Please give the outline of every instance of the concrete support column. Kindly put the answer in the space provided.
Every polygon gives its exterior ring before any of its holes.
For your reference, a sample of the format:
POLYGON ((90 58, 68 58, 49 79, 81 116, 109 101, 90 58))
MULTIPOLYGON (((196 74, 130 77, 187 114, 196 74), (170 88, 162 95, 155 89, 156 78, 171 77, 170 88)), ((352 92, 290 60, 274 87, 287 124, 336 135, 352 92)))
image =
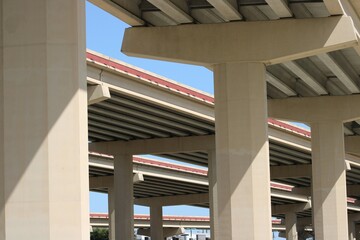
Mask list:
POLYGON ((115 205, 115 232, 116 240, 126 240, 133 239, 134 233, 133 194, 133 166, 132 155, 119 154, 115 154, 114 161, 114 192, 115 200, 114 198, 115 205))
POLYGON ((210 150, 212 151, 208 151, 208 165, 209 171, 208 169, 209 187, 209 201, 210 207, 209 205, 210 213, 210 227, 211 239, 213 240, 218 239, 216 235, 218 231, 217 230, 218 223, 217 222, 217 203, 218 205, 217 198, 217 185, 216 164, 216 151, 214 150, 210 150))
POLYGON ((237 239, 241 235, 243 239, 256 240, 272 240, 270 192, 269 154, 267 128, 267 106, 266 93, 265 66, 260 63, 225 63, 214 65, 216 108, 215 106, 216 126, 216 160, 217 186, 217 213, 218 235, 223 240, 237 239))
POLYGON ((349 228, 348 226, 349 237, 349 240, 356 240, 356 224, 353 220, 352 222, 349 218, 348 223, 349 228))
POLYGON ((285 218, 286 234, 286 239, 289 240, 298 240, 297 225, 297 217, 295 212, 290 212, 285 214, 285 218))
POLYGON ((89 240, 89 211, 88 198, 89 194, 88 171, 87 101, 85 47, 85 0, 50 0, 42 1, 0 0, 0 202, 0 240, 17 240, 22 239, 55 240, 66 239, 89 240))
POLYGON ((115 240, 115 203, 114 192, 114 188, 113 183, 112 185, 108 187, 108 207, 109 225, 109 240, 115 240))
POLYGON ((153 206, 150 206, 150 229, 151 239, 154 240, 164 240, 163 231, 163 215, 162 206, 155 205, 151 205, 153 206))
POLYGON ((331 122, 324 122, 311 123, 312 137, 312 159, 313 203, 313 214, 315 235, 317 240, 331 240, 348 239, 347 201, 346 194, 346 173, 344 145, 343 125, 341 121, 331 122))

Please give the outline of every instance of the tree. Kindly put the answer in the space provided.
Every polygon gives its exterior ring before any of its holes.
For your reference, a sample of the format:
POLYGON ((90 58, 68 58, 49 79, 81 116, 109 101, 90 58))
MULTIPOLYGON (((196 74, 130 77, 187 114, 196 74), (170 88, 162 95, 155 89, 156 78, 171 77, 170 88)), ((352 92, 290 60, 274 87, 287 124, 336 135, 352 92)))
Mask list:
POLYGON ((90 240, 109 240, 109 233, 108 229, 102 228, 94 228, 90 235, 90 240))

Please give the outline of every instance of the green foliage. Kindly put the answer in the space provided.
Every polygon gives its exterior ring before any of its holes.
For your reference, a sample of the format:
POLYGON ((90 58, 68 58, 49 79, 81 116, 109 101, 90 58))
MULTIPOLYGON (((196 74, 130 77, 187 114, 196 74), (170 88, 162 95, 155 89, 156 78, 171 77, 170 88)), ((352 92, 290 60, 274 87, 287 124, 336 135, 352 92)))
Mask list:
POLYGON ((90 240, 109 240, 109 236, 108 238, 109 233, 108 229, 102 228, 94 228, 90 235, 90 240))

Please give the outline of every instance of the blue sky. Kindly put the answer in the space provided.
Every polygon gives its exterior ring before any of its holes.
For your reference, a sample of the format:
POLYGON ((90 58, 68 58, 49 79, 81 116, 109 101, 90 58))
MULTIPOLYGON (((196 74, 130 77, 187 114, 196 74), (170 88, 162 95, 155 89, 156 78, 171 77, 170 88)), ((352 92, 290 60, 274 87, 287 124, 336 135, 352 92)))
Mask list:
MULTIPOLYGON (((212 94, 213 94, 213 81, 212 72, 203 67, 174 63, 153 60, 128 57, 120 52, 124 30, 129 26, 116 18, 88 2, 86 3, 86 40, 87 48, 123 61, 182 83, 212 94)), ((177 206, 175 207, 165 207, 163 210, 165 215, 186 215, 209 216, 208 209, 183 206, 177 206)), ((90 212, 107 212, 107 194, 97 193, 90 193, 90 212)), ((149 214, 149 209, 145 207, 135 206, 135 213, 142 214, 149 214)))
MULTIPOLYGON (((213 94, 213 75, 211 71, 203 67, 189 65, 176 63, 172 63, 154 60, 135 58, 126 56, 120 52, 124 30, 129 26, 118 19, 100 9, 88 2, 86 3, 86 40, 87 48, 131 64, 190 86, 203 91, 213 94)), ((208 209, 199 208, 184 206, 179 206, 175 207, 165 207, 163 210, 165 215, 181 215, 206 216, 210 215, 208 209)), ((90 212, 107 212, 107 195, 99 193, 90 193, 90 212)), ((149 214, 149 209, 145 207, 135 206, 134 213, 143 214, 149 214)), ((274 238, 279 240, 284 238, 274 238)))

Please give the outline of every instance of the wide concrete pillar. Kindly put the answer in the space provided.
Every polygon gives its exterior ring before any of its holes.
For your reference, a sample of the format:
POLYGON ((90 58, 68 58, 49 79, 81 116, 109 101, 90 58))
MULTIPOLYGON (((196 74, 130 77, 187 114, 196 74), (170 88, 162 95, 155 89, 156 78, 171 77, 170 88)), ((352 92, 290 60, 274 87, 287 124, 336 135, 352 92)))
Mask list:
POLYGON ((217 197, 218 193, 217 189, 217 185, 216 164, 216 153, 215 149, 213 150, 208 151, 208 164, 209 192, 209 199, 210 221, 210 229, 211 239, 213 240, 218 239, 217 232, 218 234, 217 226, 218 228, 218 223, 217 208, 218 204, 217 197))
POLYGON ((313 215, 315 235, 317 240, 331 240, 348 239, 347 201, 346 192, 346 173, 344 145, 343 125, 341 121, 322 121, 324 122, 311 123, 312 139, 312 159, 313 215))
POLYGON ((72 239, 89 240, 88 170, 87 103, 85 47, 85 0, 44 0, 34 1, 12 0, 0 0, 0 202, 0 240, 13 240, 26 239, 49 240, 72 239))
POLYGON ((150 206, 150 231, 151 239, 154 240, 164 240, 163 229, 163 215, 162 206, 157 205, 154 205, 150 206))
POLYGON ((115 203, 114 188, 113 183, 112 185, 108 187, 108 207, 109 225, 109 240, 115 240, 115 227, 116 229, 115 222, 115 203))
POLYGON ((297 217, 295 212, 290 212, 285 214, 285 218, 286 234, 286 239, 289 240, 298 240, 297 225, 297 217))
POLYGON ((269 154, 267 130, 267 109, 265 71, 265 66, 260 63, 225 63, 214 65, 215 83, 215 94, 216 104, 215 108, 216 124, 216 151, 217 197, 218 235, 223 240, 229 240, 242 238, 252 240, 272 240, 270 196, 269 154))
POLYGON ((115 154, 114 159, 114 192, 115 200, 114 198, 115 206, 115 234, 116 240, 126 240, 133 239, 134 234, 134 230, 133 197, 133 166, 132 155, 122 154, 115 154))

